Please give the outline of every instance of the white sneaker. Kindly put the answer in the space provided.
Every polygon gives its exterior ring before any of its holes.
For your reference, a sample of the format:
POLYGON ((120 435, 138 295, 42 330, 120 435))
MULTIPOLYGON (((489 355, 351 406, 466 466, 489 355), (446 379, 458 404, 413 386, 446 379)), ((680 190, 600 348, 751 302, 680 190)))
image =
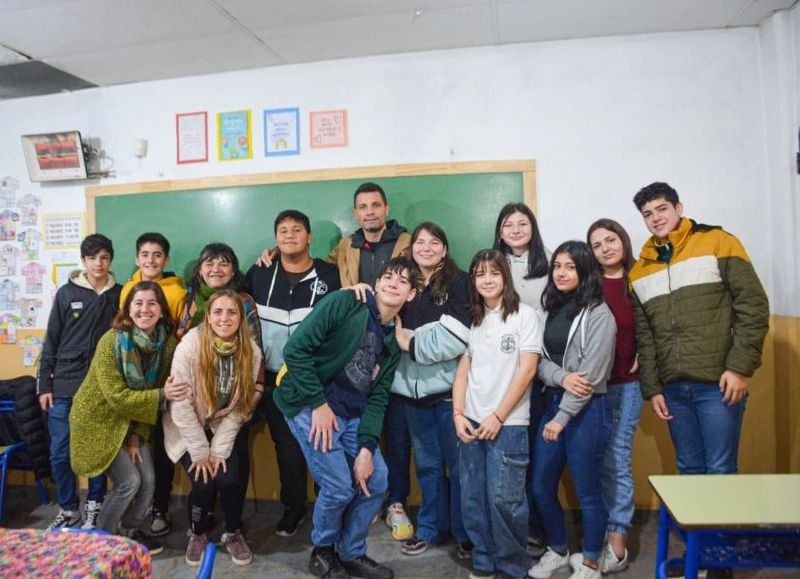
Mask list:
POLYGON ((102 506, 102 502, 92 500, 88 500, 84 509, 84 522, 81 528, 84 529, 96 529, 97 523, 102 506))
POLYGON ((616 573, 624 571, 628 566, 628 551, 626 548, 622 559, 619 559, 611 546, 607 544, 605 549, 603 551, 599 564, 600 568, 603 573, 616 573))
POLYGON ((599 569, 594 569, 582 564, 570 575, 569 579, 601 579, 602 576, 599 569))
POLYGON ((568 567, 570 563, 569 551, 564 555, 560 555, 548 547, 546 552, 536 564, 529 569, 528 576, 534 579, 549 579, 555 572, 568 567))

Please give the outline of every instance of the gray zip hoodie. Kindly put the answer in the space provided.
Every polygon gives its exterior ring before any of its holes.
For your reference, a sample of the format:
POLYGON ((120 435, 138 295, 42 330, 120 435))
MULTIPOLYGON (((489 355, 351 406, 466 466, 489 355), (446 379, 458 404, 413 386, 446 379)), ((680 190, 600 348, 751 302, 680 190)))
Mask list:
MULTIPOLYGON (((579 398, 565 391, 554 420, 565 427, 570 419, 578 415, 594 393, 606 393, 607 383, 613 364, 616 333, 616 324, 612 312, 604 302, 592 308, 585 308, 574 318, 570 328, 563 360, 563 367, 551 360, 546 348, 543 349, 543 356, 538 365, 537 376, 547 387, 560 388, 564 377, 573 372, 582 371, 587 373, 585 377, 593 386, 593 393, 579 398)), ((543 313, 544 323, 548 313, 543 313)))

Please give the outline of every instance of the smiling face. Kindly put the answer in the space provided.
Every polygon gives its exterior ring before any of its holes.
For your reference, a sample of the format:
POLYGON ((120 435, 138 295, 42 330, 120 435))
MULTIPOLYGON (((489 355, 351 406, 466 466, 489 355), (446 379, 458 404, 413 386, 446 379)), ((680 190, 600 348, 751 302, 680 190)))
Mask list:
POLYGON ((482 262, 477 265, 474 271, 474 280, 475 288, 478 293, 483 299, 486 306, 493 309, 499 304, 502 298, 504 287, 504 280, 502 270, 491 262, 482 262))
POLYGON ((201 277, 206 285, 210 288, 215 289, 223 288, 229 284, 233 277, 233 264, 222 256, 204 260, 201 264, 199 272, 201 277))
POLYGON ((649 231, 653 235, 660 241, 666 241, 670 233, 678 228, 682 215, 683 208, 682 203, 678 202, 675 206, 664 198, 658 198, 644 204, 641 209, 642 216, 649 231))
POLYGON ((92 256, 87 255, 82 258, 82 262, 85 269, 87 277, 93 285, 102 285, 107 282, 109 270, 111 265, 112 258, 109 252, 105 250, 101 250, 92 256))
POLYGON ((169 263, 169 258, 165 253, 161 245, 151 242, 144 242, 139 249, 135 261, 140 270, 143 281, 157 281, 163 278, 163 273, 164 269, 169 263))
POLYGON ((162 309, 154 291, 150 290, 141 290, 135 293, 130 303, 129 314, 135 326, 147 334, 152 335, 159 321, 163 316, 162 309))
POLYGON ((418 234, 412 246, 412 257, 415 262, 423 272, 432 272, 444 259, 447 253, 447 248, 441 240, 425 229, 421 229, 418 234))
POLYGON ((500 236, 502 240, 516 255, 520 255, 529 249, 529 245, 532 237, 533 227, 529 218, 524 214, 520 212, 516 212, 507 216, 501 225, 500 236))
POLYGON ((213 333, 218 337, 229 342, 237 333, 241 322, 240 305, 235 302, 231 297, 223 295, 215 300, 211 303, 207 312, 207 321, 213 333))
POLYGON ((400 272, 386 271, 375 283, 376 299, 380 304, 392 309, 399 309, 406 303, 412 301, 417 292, 412 286, 407 269, 400 272))
POLYGON ((356 196, 353 210, 353 214, 359 225, 365 232, 374 233, 382 232, 385 227, 389 212, 389 206, 383 200, 382 195, 378 192, 363 192, 356 196))
POLYGON ((559 253, 554 258, 552 274, 554 284, 559 291, 566 293, 574 291, 579 286, 579 278, 575 263, 569 253, 559 253))
POLYGON ((305 228, 304 224, 296 220, 287 218, 280 222, 276 228, 275 237, 277 245, 282 256, 292 257, 308 253, 308 249, 312 239, 311 234, 305 228))
POLYGON ((622 267, 625 255, 623 242, 616 233, 607 229, 601 227, 594 230, 590 236, 590 245, 596 259, 605 270, 614 270, 622 267))

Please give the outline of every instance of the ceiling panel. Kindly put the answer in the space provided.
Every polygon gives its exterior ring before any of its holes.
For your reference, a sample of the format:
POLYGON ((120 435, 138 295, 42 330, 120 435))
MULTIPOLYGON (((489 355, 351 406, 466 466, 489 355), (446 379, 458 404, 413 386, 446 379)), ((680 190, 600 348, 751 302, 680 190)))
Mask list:
POLYGON ((753 26, 757 25, 765 18, 776 11, 790 8, 795 4, 797 0, 754 0, 728 23, 731 26, 753 26))
POLYGON ((74 2, 35 5, 19 9, 5 11, 0 21, 0 36, 4 44, 41 59, 58 56, 104 51, 110 47, 145 45, 155 42, 222 34, 234 31, 236 26, 219 10, 206 2, 195 0, 82 0, 74 2))
POLYGON ((211 0, 223 7, 241 22, 252 29, 271 30, 370 16, 394 14, 405 15, 410 21, 418 10, 422 16, 433 11, 476 6, 490 7, 490 0, 301 0, 211 0))
POLYGON ((48 63, 102 86, 113 84, 170 78, 270 66, 281 63, 276 56, 247 35, 233 34, 180 41, 156 43, 132 47, 117 47, 86 54, 55 57, 47 59, 48 63))
POLYGON ((407 13, 369 16, 329 22, 311 24, 274 31, 256 31, 263 40, 290 62, 300 62, 382 54, 484 45, 493 43, 489 5, 475 5, 448 10, 429 11, 414 19, 407 13))
POLYGON ((706 0, 702 2, 695 0, 557 0, 498 0, 498 21, 500 42, 505 43, 588 37, 716 28, 726 27, 731 19, 753 0, 706 0))

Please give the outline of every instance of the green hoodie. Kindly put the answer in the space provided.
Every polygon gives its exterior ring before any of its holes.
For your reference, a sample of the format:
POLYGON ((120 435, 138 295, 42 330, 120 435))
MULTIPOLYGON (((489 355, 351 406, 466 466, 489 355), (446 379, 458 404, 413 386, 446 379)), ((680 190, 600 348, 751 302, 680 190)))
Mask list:
MULTIPOLYGON (((274 400, 279 409, 290 419, 306 407, 317 408, 326 402, 324 388, 353 357, 361 343, 366 331, 369 315, 368 306, 355 298, 355 293, 351 291, 338 291, 319 303, 291 336, 284 349, 284 356, 287 372, 274 392, 274 400)), ((393 331, 384 338, 384 347, 378 362, 380 370, 374 381, 366 404, 363 409, 358 435, 360 445, 371 447, 377 443, 382 429, 384 413, 388 402, 389 390, 400 355, 393 331)))

